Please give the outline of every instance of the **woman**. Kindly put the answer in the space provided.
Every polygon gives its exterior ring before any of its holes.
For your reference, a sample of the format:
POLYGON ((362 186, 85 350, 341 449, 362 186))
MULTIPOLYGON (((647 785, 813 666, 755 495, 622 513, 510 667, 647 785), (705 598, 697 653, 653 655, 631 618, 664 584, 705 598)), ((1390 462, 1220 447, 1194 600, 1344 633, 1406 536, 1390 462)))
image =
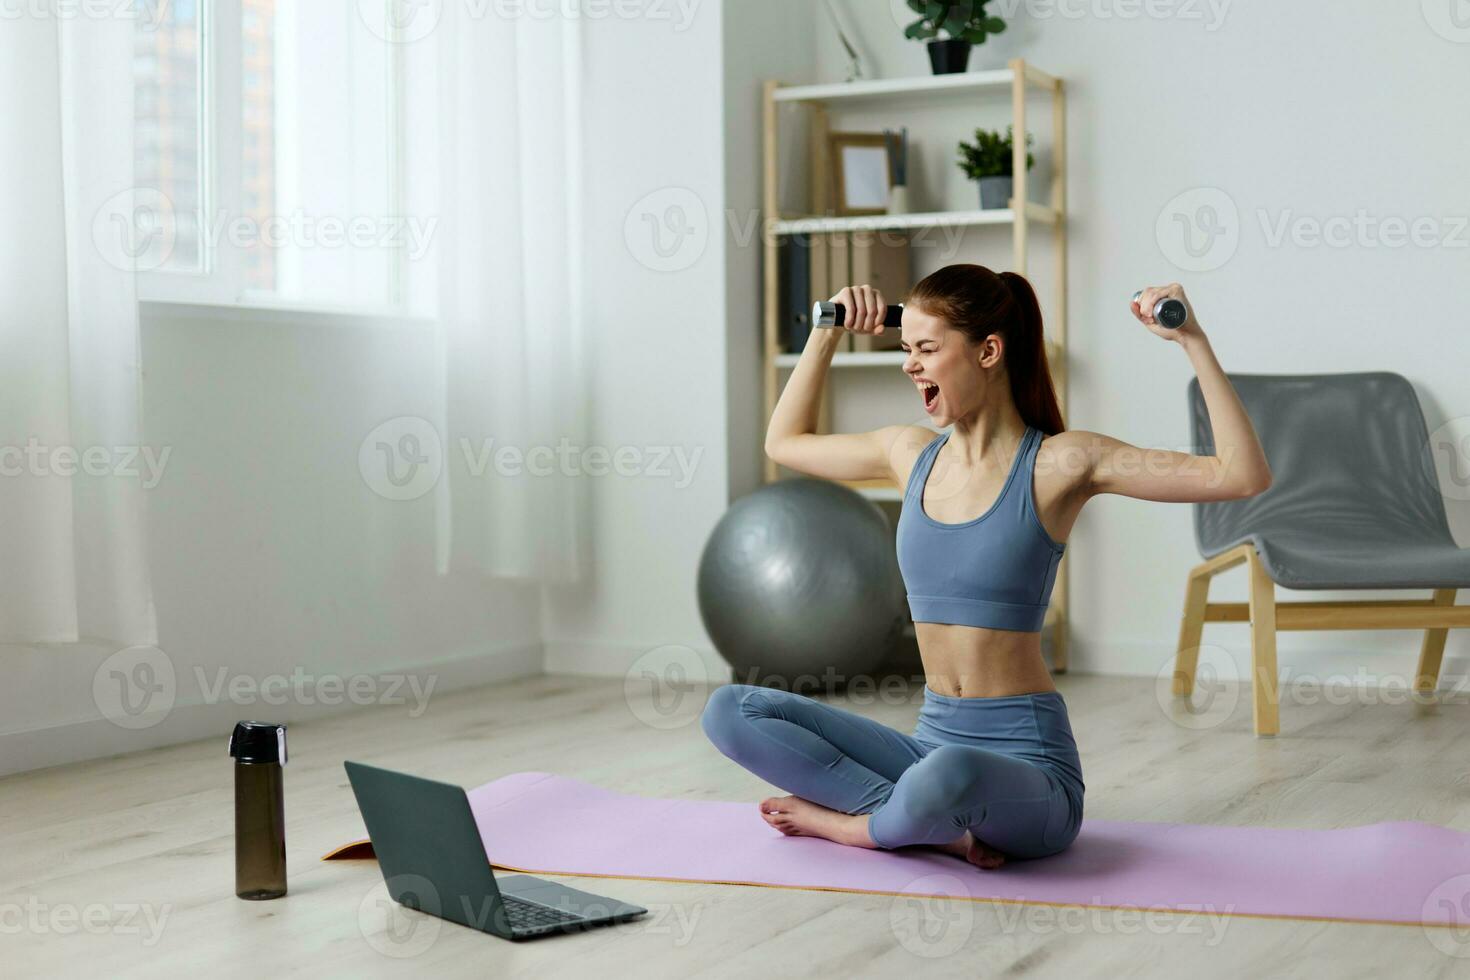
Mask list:
MULTIPOLYGON (((734 684, 716 689, 703 715, 703 728, 722 753, 793 795, 765 799, 759 812, 776 830, 872 849, 928 844, 983 867, 1058 853, 1075 839, 1082 821, 1084 783, 1067 711, 1040 653, 1040 630, 1064 544, 1084 503, 1103 492, 1173 503, 1243 498, 1265 491, 1272 478, 1254 429, 1193 314, 1177 330, 1158 326, 1151 313, 1160 298, 1186 299, 1179 284, 1145 289, 1131 311, 1153 334, 1181 345, 1198 375, 1215 439, 1215 457, 1139 448, 1098 433, 1064 429, 1047 362, 1040 310, 1032 286, 1020 275, 955 264, 926 277, 913 291, 902 315, 903 366, 935 427, 953 427, 940 437, 924 426, 896 425, 863 434, 815 435, 819 393, 842 331, 814 331, 775 409, 765 444, 769 457, 792 469, 832 480, 888 480, 905 489, 896 543, 926 676, 923 707, 913 736, 790 692, 734 684)), ((885 298, 870 286, 857 286, 832 297, 847 308, 847 330, 883 333, 885 298)))

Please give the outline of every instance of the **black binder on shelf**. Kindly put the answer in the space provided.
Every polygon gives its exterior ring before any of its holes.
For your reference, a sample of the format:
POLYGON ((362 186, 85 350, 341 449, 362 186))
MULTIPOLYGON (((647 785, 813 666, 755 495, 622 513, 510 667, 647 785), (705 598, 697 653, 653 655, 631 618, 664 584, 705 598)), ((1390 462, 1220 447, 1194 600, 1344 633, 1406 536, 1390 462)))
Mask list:
POLYGON ((811 332, 811 237, 804 234, 786 236, 780 246, 780 286, 778 343, 782 344, 788 352, 801 353, 811 332))

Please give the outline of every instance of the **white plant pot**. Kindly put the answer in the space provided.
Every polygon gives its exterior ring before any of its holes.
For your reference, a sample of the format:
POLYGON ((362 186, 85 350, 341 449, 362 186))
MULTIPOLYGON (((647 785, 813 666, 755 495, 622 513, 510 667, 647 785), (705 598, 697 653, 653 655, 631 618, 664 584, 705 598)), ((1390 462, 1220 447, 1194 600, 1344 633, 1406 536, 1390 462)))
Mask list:
POLYGON ((905 185, 892 185, 890 189, 887 210, 888 214, 906 214, 910 213, 908 189, 905 185))

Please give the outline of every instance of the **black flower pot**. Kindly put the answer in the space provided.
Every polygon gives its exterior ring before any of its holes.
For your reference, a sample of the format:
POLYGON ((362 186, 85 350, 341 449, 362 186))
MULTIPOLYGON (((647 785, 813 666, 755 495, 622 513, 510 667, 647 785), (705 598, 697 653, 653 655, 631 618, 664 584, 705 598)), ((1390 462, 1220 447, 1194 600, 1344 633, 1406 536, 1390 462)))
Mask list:
POLYGON ((960 39, 932 40, 926 43, 934 75, 962 73, 967 70, 969 56, 972 46, 970 42, 960 39))

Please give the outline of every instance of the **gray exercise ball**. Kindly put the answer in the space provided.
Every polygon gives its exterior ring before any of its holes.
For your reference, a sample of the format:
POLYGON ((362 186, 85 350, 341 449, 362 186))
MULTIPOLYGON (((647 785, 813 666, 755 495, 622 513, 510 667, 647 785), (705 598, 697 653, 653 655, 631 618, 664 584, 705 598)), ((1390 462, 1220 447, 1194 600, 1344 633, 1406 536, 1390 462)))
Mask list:
POLYGON ((706 629, 721 655, 731 664, 736 682, 791 688, 803 686, 842 687, 858 676, 868 677, 893 650, 907 619, 905 594, 889 522, 877 506, 849 488, 826 480, 799 478, 771 483, 736 501, 716 525, 702 553, 697 586, 699 609, 706 629))

